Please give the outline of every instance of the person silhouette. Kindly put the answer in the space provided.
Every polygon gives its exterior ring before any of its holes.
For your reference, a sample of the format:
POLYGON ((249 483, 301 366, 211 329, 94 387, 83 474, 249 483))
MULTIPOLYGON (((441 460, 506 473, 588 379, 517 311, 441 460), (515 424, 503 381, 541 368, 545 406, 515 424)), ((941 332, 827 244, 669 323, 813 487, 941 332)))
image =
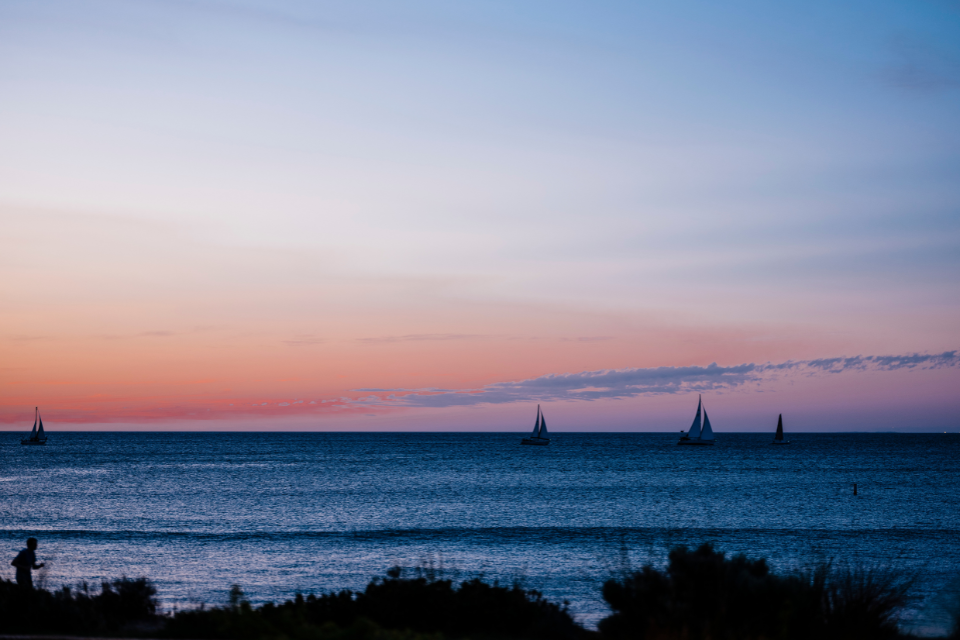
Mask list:
POLYGON ((28 588, 32 588, 32 570, 42 568, 44 563, 37 564, 36 559, 35 550, 37 549, 38 543, 36 539, 32 537, 26 540, 27 548, 22 550, 10 564, 16 568, 16 580, 19 585, 28 588))

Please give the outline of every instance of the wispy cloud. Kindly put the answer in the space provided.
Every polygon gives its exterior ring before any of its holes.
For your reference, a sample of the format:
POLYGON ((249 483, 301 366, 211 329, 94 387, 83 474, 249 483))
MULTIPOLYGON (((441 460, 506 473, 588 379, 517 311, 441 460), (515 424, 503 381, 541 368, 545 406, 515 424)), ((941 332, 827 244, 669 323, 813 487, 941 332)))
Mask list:
POLYGON ((399 336, 390 336, 363 338, 359 338, 357 341, 363 344, 378 344, 404 342, 439 341, 473 340, 487 338, 488 336, 477 334, 436 333, 438 334, 411 334, 399 336))
POLYGON ((960 358, 955 351, 948 351, 940 354, 920 354, 881 356, 864 356, 842 357, 804 361, 788 361, 784 363, 762 365, 761 370, 807 369, 813 371, 837 373, 853 370, 865 370, 869 369, 887 371, 902 369, 927 368, 939 368, 960 365, 960 358))
POLYGON ((222 328, 222 326, 203 325, 177 331, 173 330, 150 330, 132 334, 110 334, 98 336, 101 340, 125 340, 143 338, 169 338, 194 334, 207 333, 222 328))
POLYGON ((547 338, 532 336, 515 335, 511 336, 478 334, 438 333, 436 334, 410 334, 406 335, 358 338, 357 342, 370 345, 409 342, 454 341, 463 341, 484 340, 494 338, 509 340, 537 341, 550 340, 562 342, 584 342, 588 343, 614 340, 616 336, 584 336, 547 338))
MULTIPOLYGON (((477 389, 356 389, 357 392, 388 394, 380 398, 383 404, 412 407, 443 407, 485 404, 498 404, 526 401, 592 400, 625 398, 645 395, 730 389, 787 373, 794 375, 818 375, 867 370, 888 371, 907 369, 926 369, 960 366, 960 358, 955 350, 938 354, 922 354, 844 357, 775 363, 720 366, 715 363, 704 366, 637 368, 550 374, 527 380, 493 383, 477 389)), ((368 405, 372 399, 368 396, 362 401, 368 405)))
POLYGON ((294 347, 312 346, 313 345, 321 344, 325 341, 323 339, 311 334, 306 334, 302 335, 297 335, 290 339, 282 341, 284 345, 294 347))

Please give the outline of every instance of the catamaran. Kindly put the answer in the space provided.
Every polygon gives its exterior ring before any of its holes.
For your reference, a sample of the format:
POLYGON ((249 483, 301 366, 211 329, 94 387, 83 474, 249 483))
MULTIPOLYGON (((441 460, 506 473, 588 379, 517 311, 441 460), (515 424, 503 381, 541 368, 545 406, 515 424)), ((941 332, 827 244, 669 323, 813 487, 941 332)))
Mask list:
POLYGON ((771 444, 787 444, 791 443, 787 440, 784 440, 783 426, 782 421, 782 414, 780 414, 778 419, 778 423, 775 437, 771 444))
POLYGON ((531 437, 523 438, 521 444, 526 445, 547 445, 550 443, 550 439, 546 437, 547 435, 547 429, 543 415, 539 405, 538 404, 537 417, 531 437))
POLYGON ((22 445, 45 445, 48 437, 45 435, 42 421, 42 417, 39 416, 38 410, 35 406, 35 422, 29 438, 20 440, 22 445))
POLYGON ((698 406, 696 415, 692 425, 687 433, 681 432, 682 435, 677 445, 715 445, 715 439, 710 422, 705 409, 702 405, 702 396, 698 402, 698 406), (703 415, 703 421, 701 426, 701 408, 703 415))

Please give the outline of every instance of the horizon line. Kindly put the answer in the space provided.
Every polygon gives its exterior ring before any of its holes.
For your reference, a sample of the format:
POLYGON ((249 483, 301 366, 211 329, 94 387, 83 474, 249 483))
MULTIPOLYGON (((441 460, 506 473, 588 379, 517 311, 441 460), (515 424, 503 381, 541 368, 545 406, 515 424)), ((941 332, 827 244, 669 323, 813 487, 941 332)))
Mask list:
MULTIPOLYGON (((474 434, 523 435, 530 431, 449 431, 415 430, 406 431, 392 430, 381 431, 365 430, 292 430, 288 431, 272 430, 195 430, 189 429, 177 430, 173 429, 161 430, 118 430, 96 429, 59 429, 51 433, 84 433, 157 434, 184 433, 201 434, 372 434, 408 434, 465 435, 474 434)), ((833 435, 870 433, 868 434, 893 433, 913 435, 924 434, 960 434, 960 430, 956 431, 923 431, 887 429, 887 430, 805 431, 790 431, 789 434, 828 434, 833 435)), ((664 434, 668 435, 679 434, 679 431, 551 431, 551 435, 560 434, 588 434, 592 435, 611 434, 664 434)), ((769 431, 714 431, 718 434, 733 435, 762 434, 776 432, 775 428, 769 431)), ((4 430, 0 429, 0 433, 29 433, 29 430, 25 431, 4 430)))

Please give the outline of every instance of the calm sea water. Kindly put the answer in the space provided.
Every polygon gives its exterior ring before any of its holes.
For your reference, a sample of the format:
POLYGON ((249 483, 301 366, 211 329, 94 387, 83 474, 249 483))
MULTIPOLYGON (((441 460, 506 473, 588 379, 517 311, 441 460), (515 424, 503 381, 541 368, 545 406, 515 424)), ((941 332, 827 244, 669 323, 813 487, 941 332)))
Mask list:
POLYGON ((901 569, 918 575, 911 625, 932 632, 943 624, 943 604, 960 573, 960 434, 790 434, 791 446, 771 447, 769 434, 719 434, 716 447, 677 447, 675 434, 556 433, 550 447, 520 447, 518 434, 53 433, 46 447, 20 447, 18 433, 0 438, 0 536, 11 560, 29 534, 40 538, 39 558, 49 565, 36 576, 49 587, 121 576, 149 576, 157 585, 166 608, 224 603, 231 584, 239 583, 254 602, 291 597, 294 593, 360 587, 392 566, 442 568, 447 577, 518 580, 556 600, 568 599, 579 619, 591 625, 608 612, 600 596, 601 583, 626 564, 662 563, 672 545, 712 542, 721 550, 766 557, 777 570, 801 569, 829 559, 901 569))

